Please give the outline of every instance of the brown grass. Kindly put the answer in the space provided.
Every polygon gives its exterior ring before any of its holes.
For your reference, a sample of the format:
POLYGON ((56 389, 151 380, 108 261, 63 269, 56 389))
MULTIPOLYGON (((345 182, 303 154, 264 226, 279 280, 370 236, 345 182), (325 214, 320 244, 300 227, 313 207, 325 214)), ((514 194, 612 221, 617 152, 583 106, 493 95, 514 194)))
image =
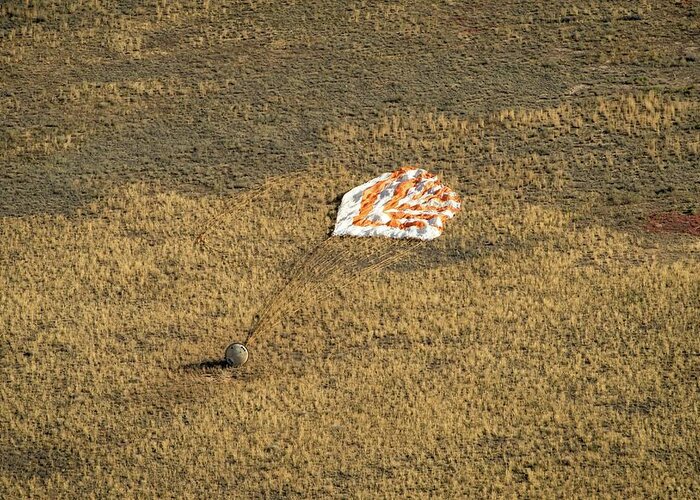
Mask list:
POLYGON ((280 2, 160 2, 125 12, 106 2, 6 2, 0 8, 0 100, 0 331, 0 497, 372 497, 695 497, 699 493, 700 252, 697 236, 642 231, 650 213, 698 213, 698 99, 691 40, 697 14, 694 4, 590 1, 560 8, 534 2, 415 4, 319 3, 317 10, 280 2), (293 266, 327 237, 341 194, 373 175, 413 163, 440 173, 464 199, 464 209, 437 241, 418 246, 390 268, 341 281, 314 280, 313 295, 289 294, 281 320, 255 335, 248 364, 234 372, 217 363, 229 341, 243 341, 255 315, 283 287, 293 266), (205 247, 192 244, 211 219, 205 247))

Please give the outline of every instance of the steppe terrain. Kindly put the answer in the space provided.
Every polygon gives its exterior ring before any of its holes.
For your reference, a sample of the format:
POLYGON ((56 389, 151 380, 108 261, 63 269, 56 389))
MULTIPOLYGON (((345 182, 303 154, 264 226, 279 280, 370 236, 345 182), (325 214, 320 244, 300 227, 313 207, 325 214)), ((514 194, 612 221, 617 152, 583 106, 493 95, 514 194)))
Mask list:
POLYGON ((700 6, 697 1, 456 2, 392 2, 3 0, 0 10, 0 497, 240 497, 669 497, 700 497, 700 239, 693 229, 700 212, 700 6), (316 297, 298 296, 300 310, 250 344, 251 360, 237 371, 217 363, 229 341, 243 340, 256 312, 283 285, 291 267, 328 235, 341 194, 376 175, 405 165, 418 165, 438 173, 463 197, 463 209, 439 239, 418 247, 389 268, 339 283, 320 283, 316 297), (683 218, 685 226, 664 227, 663 218, 683 218), (194 243, 207 226, 206 246, 194 243))

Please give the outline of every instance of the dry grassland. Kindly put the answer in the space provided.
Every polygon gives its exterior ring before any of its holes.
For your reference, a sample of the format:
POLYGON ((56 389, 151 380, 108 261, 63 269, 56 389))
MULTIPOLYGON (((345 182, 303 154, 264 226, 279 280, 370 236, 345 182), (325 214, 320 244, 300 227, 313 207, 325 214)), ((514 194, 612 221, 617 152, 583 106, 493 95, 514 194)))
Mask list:
POLYGON ((109 1, 10 2, 0 7, 0 98, 0 492, 3 497, 410 497, 698 497, 700 482, 700 240, 693 235, 648 233, 642 229, 650 213, 700 211, 700 105, 692 32, 698 34, 697 4, 675 1, 661 9, 651 2, 501 3, 497 6, 356 3, 348 8, 322 2, 315 8, 293 3, 158 2, 145 8, 109 1), (377 173, 412 163, 440 172, 465 205, 440 239, 418 247, 392 267, 343 282, 318 283, 275 330, 253 338, 249 363, 234 372, 216 363, 228 342, 243 339, 255 313, 284 283, 293 265, 328 236, 340 195, 377 173), (219 213, 202 246, 193 244, 200 231, 219 213))

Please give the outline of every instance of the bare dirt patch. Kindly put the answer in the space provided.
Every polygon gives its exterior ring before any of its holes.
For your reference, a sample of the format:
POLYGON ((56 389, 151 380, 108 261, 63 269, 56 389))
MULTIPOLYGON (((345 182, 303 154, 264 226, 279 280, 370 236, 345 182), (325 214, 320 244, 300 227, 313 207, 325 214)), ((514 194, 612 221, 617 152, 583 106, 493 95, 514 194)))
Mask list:
POLYGON ((679 233, 700 236, 700 214, 694 215, 675 213, 670 212, 651 215, 644 227, 647 231, 661 233, 679 233))

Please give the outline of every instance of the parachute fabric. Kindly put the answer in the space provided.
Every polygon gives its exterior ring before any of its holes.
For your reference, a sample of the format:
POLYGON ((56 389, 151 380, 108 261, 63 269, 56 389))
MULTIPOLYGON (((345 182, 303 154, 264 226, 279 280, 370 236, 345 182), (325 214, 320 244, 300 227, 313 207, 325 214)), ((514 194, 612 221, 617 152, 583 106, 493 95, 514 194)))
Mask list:
POLYGON ((392 172, 383 174, 370 181, 355 188, 344 195, 338 214, 333 236, 384 237, 400 239, 407 238, 430 240, 440 236, 448 219, 453 217, 461 208, 460 200, 456 193, 441 183, 437 176, 419 168, 405 167, 392 172))

